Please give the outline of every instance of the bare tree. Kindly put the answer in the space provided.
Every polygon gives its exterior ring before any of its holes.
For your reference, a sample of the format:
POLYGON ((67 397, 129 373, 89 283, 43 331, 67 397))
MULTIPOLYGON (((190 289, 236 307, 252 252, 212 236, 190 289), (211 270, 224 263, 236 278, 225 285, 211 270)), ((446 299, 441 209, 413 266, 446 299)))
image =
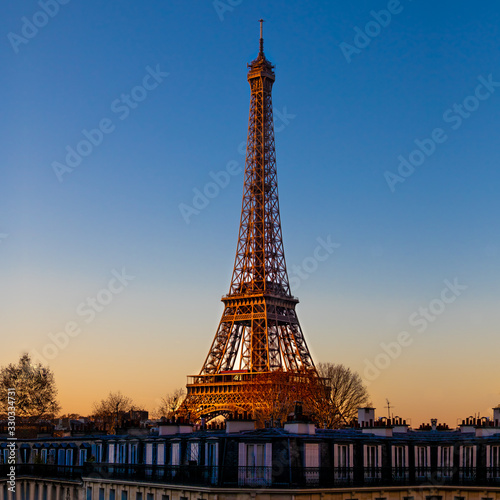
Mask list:
POLYGON ((33 363, 29 354, 25 353, 20 358, 18 364, 13 364, 0 368, 0 414, 6 414, 8 410, 8 389, 15 389, 15 400, 16 416, 34 422, 42 418, 53 418, 61 408, 56 398, 57 390, 53 373, 49 368, 42 365, 33 363))
POLYGON ((156 418, 161 418, 163 417, 169 419, 174 416, 181 406, 185 398, 185 392, 183 388, 178 388, 172 392, 165 395, 161 400, 159 407, 155 409, 155 414, 156 418))
POLYGON ((304 409, 304 414, 310 414, 314 407, 312 403, 319 400, 324 392, 324 388, 315 371, 311 370, 304 370, 297 372, 288 372, 281 369, 256 375, 246 389, 246 395, 253 408, 253 416, 257 421, 258 426, 263 426, 265 421, 278 421, 285 422, 294 409, 296 403, 300 402, 304 409))
POLYGON ((366 406, 370 404, 370 398, 366 387, 364 386, 360 375, 349 368, 341 364, 323 363, 319 363, 317 367, 319 375, 323 378, 326 389, 322 397, 315 401, 315 415, 319 424, 327 428, 335 428, 349 423, 357 417, 357 412, 358 408, 366 406))
POLYGON ((113 433, 120 424, 123 419, 123 413, 127 412, 133 409, 133 403, 132 399, 124 395, 119 391, 115 392, 110 392, 107 397, 99 402, 94 402, 93 409, 94 417, 96 421, 102 422, 104 429, 111 433, 113 433))

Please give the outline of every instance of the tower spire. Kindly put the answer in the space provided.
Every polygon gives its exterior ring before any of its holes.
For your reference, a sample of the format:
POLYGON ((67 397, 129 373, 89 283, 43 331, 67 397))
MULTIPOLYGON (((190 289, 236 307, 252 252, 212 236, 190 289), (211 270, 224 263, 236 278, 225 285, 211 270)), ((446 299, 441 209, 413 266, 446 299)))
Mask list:
POLYGON ((260 26, 260 30, 259 51, 259 55, 264 55, 264 51, 263 49, 264 45, 263 34, 263 24, 264 20, 262 19, 259 20, 260 26))

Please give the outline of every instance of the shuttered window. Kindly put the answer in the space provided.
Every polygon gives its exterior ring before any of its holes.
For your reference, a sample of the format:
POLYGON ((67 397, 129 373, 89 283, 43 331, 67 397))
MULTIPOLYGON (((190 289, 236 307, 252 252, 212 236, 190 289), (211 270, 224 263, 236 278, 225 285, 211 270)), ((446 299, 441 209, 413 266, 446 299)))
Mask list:
POLYGON ((305 467, 315 467, 315 468, 319 467, 319 443, 305 443, 305 467))

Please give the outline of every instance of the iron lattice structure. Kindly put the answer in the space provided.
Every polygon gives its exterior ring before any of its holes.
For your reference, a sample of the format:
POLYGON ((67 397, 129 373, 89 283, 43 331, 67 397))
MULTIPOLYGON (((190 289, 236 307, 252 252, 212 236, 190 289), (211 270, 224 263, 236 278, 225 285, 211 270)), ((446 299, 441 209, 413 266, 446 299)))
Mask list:
POLYGON ((224 311, 215 337, 199 375, 189 377, 184 408, 191 416, 211 415, 238 410, 251 411, 246 390, 255 375, 280 370, 292 374, 317 373, 295 311, 298 300, 291 294, 284 253, 279 207, 272 101, 272 87, 275 80, 274 67, 264 56, 261 20, 260 50, 257 58, 249 65, 248 78, 251 94, 242 209, 236 255, 229 293, 223 297, 224 311))

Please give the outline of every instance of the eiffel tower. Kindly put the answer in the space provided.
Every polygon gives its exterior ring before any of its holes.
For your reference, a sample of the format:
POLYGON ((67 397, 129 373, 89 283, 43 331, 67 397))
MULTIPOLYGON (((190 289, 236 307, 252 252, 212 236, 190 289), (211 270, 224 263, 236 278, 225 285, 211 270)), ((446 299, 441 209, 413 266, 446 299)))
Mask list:
POLYGON ((222 297, 224 309, 215 337, 199 375, 188 377, 187 392, 184 408, 192 417, 206 416, 251 410, 245 389, 257 376, 279 370, 294 374, 306 372, 316 374, 316 370, 299 323, 295 309, 298 299, 292 296, 285 261, 279 209, 272 101, 272 87, 275 80, 274 66, 265 58, 263 47, 262 20, 260 20, 260 49, 257 58, 248 65, 248 78, 251 94, 242 207, 236 255, 229 293, 222 297))

